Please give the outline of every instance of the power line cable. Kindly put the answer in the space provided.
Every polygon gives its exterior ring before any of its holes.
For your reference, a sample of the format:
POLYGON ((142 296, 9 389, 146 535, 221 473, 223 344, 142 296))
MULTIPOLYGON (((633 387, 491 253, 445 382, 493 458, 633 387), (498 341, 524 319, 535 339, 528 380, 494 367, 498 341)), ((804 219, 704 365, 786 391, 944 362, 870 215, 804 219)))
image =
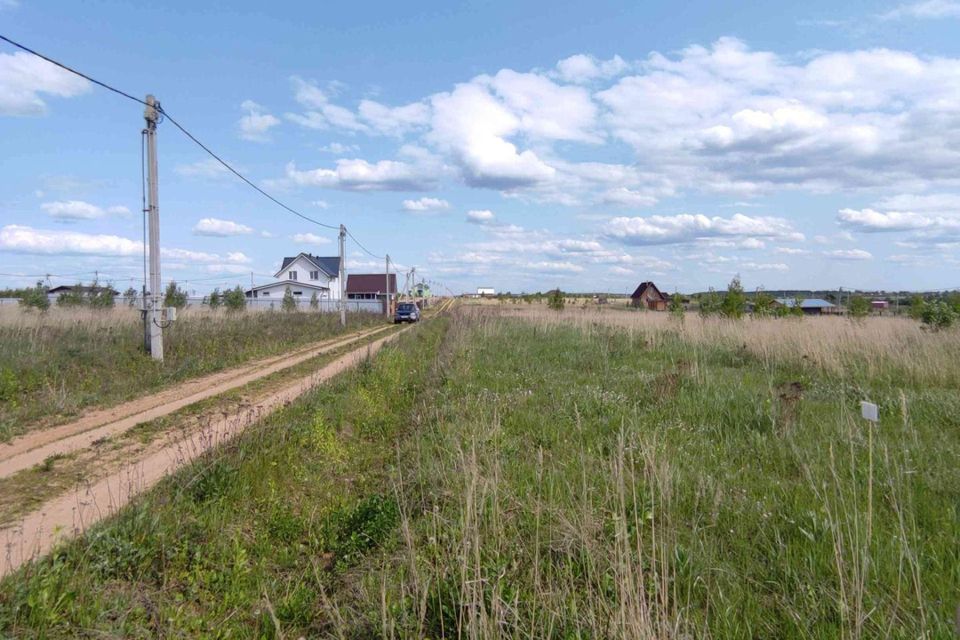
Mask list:
POLYGON ((192 134, 158 104, 152 105, 123 91, 109 85, 55 60, 0 34, 0 39, 20 49, 38 57, 54 65, 89 81, 101 87, 145 106, 152 106, 186 136, 232 173, 258 192, 287 211, 305 220, 329 229, 339 229, 339 227, 318 221, 295 210, 282 202, 259 187, 234 168, 192 134))
POLYGON ((78 76, 85 79, 90 82, 137 103, 149 106, 145 101, 135 97, 125 92, 93 78, 79 71, 46 56, 7 37, 0 34, 0 39, 22 50, 38 57, 52 64, 78 76))
POLYGON ((356 238, 350 231, 348 227, 346 230, 347 235, 365 252, 372 257, 378 259, 385 259, 385 256, 375 254, 369 250, 361 243, 356 238))
POLYGON ((192 141, 228 170, 252 188, 285 210, 305 220, 325 228, 332 229, 340 229, 336 226, 321 222, 303 214, 285 204, 255 184, 230 165, 193 135, 166 111, 162 107, 158 105, 157 110, 178 129, 192 141))

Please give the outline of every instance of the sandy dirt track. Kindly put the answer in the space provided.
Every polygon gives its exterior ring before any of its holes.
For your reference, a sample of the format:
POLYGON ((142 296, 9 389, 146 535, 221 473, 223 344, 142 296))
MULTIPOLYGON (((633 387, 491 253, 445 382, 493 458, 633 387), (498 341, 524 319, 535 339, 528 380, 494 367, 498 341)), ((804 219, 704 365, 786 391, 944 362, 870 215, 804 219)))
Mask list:
POLYGON ((312 374, 293 381, 281 391, 264 397, 241 413, 213 420, 201 429, 171 443, 164 444, 146 452, 143 457, 80 490, 56 497, 10 526, 0 529, 0 539, 4 543, 5 556, 0 564, 0 577, 5 576, 27 562, 48 552, 60 541, 82 533, 96 522, 114 514, 136 496, 154 485, 165 476, 233 437, 264 416, 292 401, 315 386, 326 381, 375 353, 386 343, 405 331, 401 330, 356 349, 338 358, 312 374))
POLYGON ((167 415, 192 404, 242 386, 261 378, 388 329, 383 326, 319 342, 281 355, 263 359, 214 374, 187 381, 160 392, 105 409, 93 411, 72 422, 47 429, 33 431, 0 446, 0 478, 5 478, 41 463, 51 455, 66 454, 89 447, 98 441, 124 432, 137 425, 167 415))

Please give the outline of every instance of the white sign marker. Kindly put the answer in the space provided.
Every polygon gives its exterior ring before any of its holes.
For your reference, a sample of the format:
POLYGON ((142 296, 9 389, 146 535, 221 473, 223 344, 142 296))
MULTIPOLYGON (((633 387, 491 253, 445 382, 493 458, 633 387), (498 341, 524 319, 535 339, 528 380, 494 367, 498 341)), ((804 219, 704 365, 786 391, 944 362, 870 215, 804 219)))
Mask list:
POLYGON ((861 403, 861 414, 864 419, 875 423, 879 421, 878 410, 878 405, 869 402, 863 401, 861 403))

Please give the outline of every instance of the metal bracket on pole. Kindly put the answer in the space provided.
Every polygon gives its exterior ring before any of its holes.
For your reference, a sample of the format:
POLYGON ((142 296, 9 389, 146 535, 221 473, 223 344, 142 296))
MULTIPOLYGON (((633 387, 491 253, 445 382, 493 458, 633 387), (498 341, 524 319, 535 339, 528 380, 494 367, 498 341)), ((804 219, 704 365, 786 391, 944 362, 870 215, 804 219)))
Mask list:
POLYGON ((156 130, 159 119, 159 102, 151 95, 147 95, 144 116, 146 123, 146 134, 148 194, 148 209, 149 259, 149 299, 145 298, 148 324, 150 354, 154 360, 163 361, 163 323, 160 293, 161 286, 159 230, 158 177, 156 135, 156 130))

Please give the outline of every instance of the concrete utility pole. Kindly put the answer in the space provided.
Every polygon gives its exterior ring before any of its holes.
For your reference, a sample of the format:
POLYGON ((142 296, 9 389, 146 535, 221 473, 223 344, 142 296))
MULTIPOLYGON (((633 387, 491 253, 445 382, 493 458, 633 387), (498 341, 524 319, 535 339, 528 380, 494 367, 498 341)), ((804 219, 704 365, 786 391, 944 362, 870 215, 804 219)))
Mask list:
POLYGON ((148 348, 153 359, 163 362, 163 344, 160 290, 161 286, 159 232, 158 179, 156 136, 156 130, 158 119, 157 102, 153 95, 147 95, 144 115, 146 122, 145 137, 146 135, 148 194, 149 270, 149 300, 145 297, 146 312, 149 340, 148 348))
POLYGON ((346 311, 345 288, 345 251, 346 227, 341 223, 339 234, 339 245, 340 257, 339 280, 340 304, 340 320, 341 326, 346 326, 346 311))
POLYGON ((389 317, 390 313, 390 281, 389 274, 390 276, 389 265, 389 256, 388 253, 385 257, 385 289, 386 293, 385 302, 385 316, 389 317))

